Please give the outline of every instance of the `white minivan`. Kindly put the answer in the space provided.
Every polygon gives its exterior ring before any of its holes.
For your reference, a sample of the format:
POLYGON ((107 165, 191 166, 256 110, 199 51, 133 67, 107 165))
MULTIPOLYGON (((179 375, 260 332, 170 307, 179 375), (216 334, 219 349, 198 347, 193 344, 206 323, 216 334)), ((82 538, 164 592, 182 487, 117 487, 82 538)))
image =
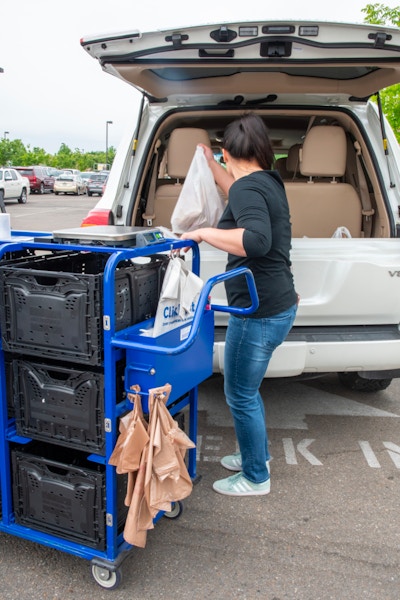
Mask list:
MULTIPOLYGON (((291 257, 296 288, 301 298, 296 321, 285 343, 275 351, 268 372, 268 377, 312 377, 336 371, 344 385, 357 390, 373 391, 386 388, 394 377, 400 377, 400 155, 398 143, 381 110, 378 90, 400 82, 400 30, 392 27, 321 22, 253 21, 188 27, 142 33, 136 30, 81 39, 84 50, 98 61, 104 71, 126 81, 142 93, 139 117, 119 146, 103 197, 84 221, 83 225, 127 225, 171 228, 171 216, 198 142, 208 143, 219 157, 221 136, 226 125, 244 111, 253 110, 265 120, 274 146, 276 165, 285 183, 291 214, 293 240, 291 257)), ((225 270, 226 256, 212 247, 201 244, 201 275, 204 280, 225 270)), ((216 313, 214 370, 222 373, 226 313, 216 313)), ((213 303, 226 303, 222 284, 213 289, 213 303)))

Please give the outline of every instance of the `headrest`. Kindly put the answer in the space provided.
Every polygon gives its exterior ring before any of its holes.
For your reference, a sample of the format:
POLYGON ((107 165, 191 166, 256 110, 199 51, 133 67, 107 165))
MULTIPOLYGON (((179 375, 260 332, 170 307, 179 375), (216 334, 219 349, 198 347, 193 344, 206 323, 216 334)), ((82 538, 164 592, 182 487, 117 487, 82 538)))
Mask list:
POLYGON ((288 155, 286 161, 286 166, 287 170, 291 173, 299 173, 299 152, 302 145, 300 144, 295 144, 288 149, 288 155))
POLYGON ((282 179, 286 179, 290 177, 290 173, 288 171, 286 166, 287 158, 285 157, 280 157, 282 158, 278 158, 275 162, 275 168, 279 173, 282 179))
POLYGON ((302 149, 300 151, 300 171, 302 175, 320 177, 340 177, 345 174, 346 164, 346 155, 347 151, 346 136, 344 130, 338 126, 315 126, 310 129, 305 138, 302 149))
POLYGON ((206 130, 198 128, 176 128, 171 134, 167 150, 167 171, 170 178, 179 179, 186 177, 189 168, 198 144, 202 143, 210 147, 210 140, 206 130))

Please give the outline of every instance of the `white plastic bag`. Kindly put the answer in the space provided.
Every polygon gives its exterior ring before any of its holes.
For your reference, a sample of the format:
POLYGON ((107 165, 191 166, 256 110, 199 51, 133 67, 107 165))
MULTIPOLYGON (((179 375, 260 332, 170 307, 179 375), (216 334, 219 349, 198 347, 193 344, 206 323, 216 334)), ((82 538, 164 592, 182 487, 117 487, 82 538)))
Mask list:
POLYGON ((215 227, 225 207, 225 202, 219 193, 212 174, 201 146, 197 146, 195 153, 171 218, 172 231, 176 233, 181 233, 194 230, 201 227, 215 227))
POLYGON ((352 237, 350 231, 344 226, 342 226, 337 228, 332 236, 334 238, 350 238, 352 237))
POLYGON ((201 278, 196 275, 190 270, 182 259, 178 257, 174 257, 170 260, 165 274, 155 318, 152 336, 156 337, 191 321, 196 307, 200 292, 203 286, 203 282, 201 278))

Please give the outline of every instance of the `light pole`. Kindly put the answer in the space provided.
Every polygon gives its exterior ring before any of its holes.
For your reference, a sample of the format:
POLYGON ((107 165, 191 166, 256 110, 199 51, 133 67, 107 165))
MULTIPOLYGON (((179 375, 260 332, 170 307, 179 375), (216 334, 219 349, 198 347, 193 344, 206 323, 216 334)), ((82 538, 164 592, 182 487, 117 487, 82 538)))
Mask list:
POLYGON ((3 139, 6 139, 4 140, 8 139, 7 136, 9 135, 9 131, 4 131, 4 135, 3 139))
POLYGON ((107 121, 106 122, 106 169, 108 169, 108 126, 113 123, 113 122, 109 120, 107 121))

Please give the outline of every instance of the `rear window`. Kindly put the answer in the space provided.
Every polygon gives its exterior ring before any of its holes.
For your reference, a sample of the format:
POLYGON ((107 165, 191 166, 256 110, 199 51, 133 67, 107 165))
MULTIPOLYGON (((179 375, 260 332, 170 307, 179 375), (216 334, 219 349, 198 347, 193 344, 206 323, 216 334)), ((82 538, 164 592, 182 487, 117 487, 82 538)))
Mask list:
POLYGON ((17 169, 22 176, 32 176, 33 174, 33 169, 23 169, 19 168, 17 169))

